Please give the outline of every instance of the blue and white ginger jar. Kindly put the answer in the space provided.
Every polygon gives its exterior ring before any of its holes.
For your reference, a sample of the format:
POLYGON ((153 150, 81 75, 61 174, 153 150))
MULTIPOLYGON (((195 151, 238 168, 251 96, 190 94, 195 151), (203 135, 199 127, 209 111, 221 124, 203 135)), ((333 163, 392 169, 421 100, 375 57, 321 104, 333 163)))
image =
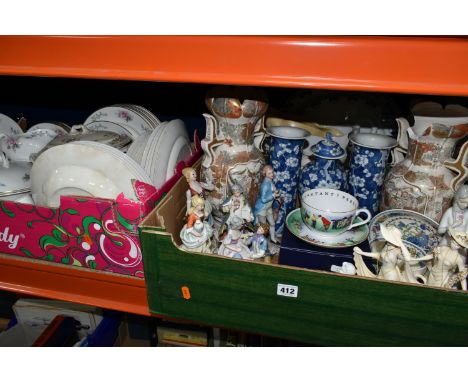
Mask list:
POLYGON ((347 191, 347 175, 344 166, 340 160, 346 155, 345 151, 338 143, 334 141, 331 134, 327 132, 326 139, 319 142, 310 148, 310 152, 313 157, 311 161, 304 166, 301 171, 299 186, 300 195, 311 189, 322 188, 330 188, 343 191, 347 191))

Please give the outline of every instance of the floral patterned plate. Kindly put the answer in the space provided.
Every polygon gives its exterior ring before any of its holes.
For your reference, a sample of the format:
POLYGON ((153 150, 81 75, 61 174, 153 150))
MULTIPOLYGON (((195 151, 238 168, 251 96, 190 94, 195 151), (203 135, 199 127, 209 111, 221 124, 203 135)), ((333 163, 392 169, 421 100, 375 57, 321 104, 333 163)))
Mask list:
POLYGON ((375 242, 379 242, 384 241, 380 231, 380 224, 384 224, 389 227, 392 226, 397 227, 402 232, 402 238, 405 243, 409 243, 421 249, 426 253, 431 252, 433 248, 438 245, 440 238, 438 234, 438 223, 431 219, 419 213, 412 211, 400 209, 393 209, 379 213, 370 221, 369 226, 370 230, 369 237, 369 242, 372 248, 375 242))
POLYGON ((146 132, 152 132, 154 128, 153 124, 143 117, 140 113, 126 107, 108 106, 110 107, 105 107, 96 111, 89 116, 84 123, 85 127, 96 122, 109 122, 128 128, 134 139, 138 136, 143 134, 146 132))
MULTIPOLYGON (((336 236, 325 236, 316 234, 316 233, 308 228, 303 222, 301 215, 300 208, 298 208, 289 213, 286 219, 286 225, 290 232, 300 239, 310 244, 327 248, 344 248, 358 245, 367 239, 369 231, 368 226, 365 224, 354 228, 336 236)), ((363 220, 357 217, 355 223, 363 220)))

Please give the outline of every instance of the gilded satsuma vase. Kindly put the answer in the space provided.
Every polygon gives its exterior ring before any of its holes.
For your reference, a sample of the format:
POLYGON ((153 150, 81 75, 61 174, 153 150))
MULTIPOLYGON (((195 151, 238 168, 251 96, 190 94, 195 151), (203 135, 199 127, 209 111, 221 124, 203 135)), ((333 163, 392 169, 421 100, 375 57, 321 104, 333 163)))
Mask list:
POLYGON ((261 170, 265 163, 264 155, 254 144, 254 137, 264 135, 263 117, 268 107, 266 97, 261 93, 242 88, 232 88, 225 91, 223 87, 212 91, 213 96, 208 95, 206 99, 206 105, 212 114, 204 114, 206 121, 206 137, 202 140, 201 145, 205 155, 202 163, 201 180, 214 186, 213 190, 208 193, 208 197, 213 207, 213 214, 221 220, 223 213, 219 207, 231 194, 231 189, 234 184, 240 185, 246 198, 251 206, 254 204, 261 180, 261 170))

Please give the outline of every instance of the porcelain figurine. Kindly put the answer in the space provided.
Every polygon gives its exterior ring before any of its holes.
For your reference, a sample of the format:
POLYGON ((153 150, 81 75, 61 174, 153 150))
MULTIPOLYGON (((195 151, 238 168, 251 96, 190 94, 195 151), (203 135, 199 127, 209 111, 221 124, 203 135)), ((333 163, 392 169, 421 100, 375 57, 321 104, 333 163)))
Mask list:
POLYGON ((400 127, 399 140, 400 146, 408 150, 405 158, 391 169, 386 178, 381 205, 381 210, 394 209, 403 209, 412 210, 423 214, 439 223, 447 208, 451 206, 453 197, 464 180, 467 174, 468 142, 464 142, 458 153, 457 159, 452 157, 457 143, 468 135, 468 109, 455 105, 448 105, 443 109, 441 105, 432 102, 419 104, 412 110, 414 115, 414 125, 410 127, 408 122, 403 118, 396 119, 400 127))
POLYGON ((448 229, 450 237, 448 246, 440 246, 435 248, 433 252, 434 258, 433 264, 427 280, 427 285, 440 287, 451 288, 460 282, 462 290, 467 290, 467 285, 466 276, 467 272, 466 263, 466 249, 468 246, 468 233, 455 231, 452 227, 448 229))
POLYGON ((248 235, 242 232, 242 228, 244 223, 243 219, 237 216, 232 216, 231 223, 228 232, 223 239, 221 244, 218 250, 218 254, 222 256, 239 259, 252 259, 252 255, 249 248, 247 246, 244 241, 248 235))
POLYGON ((326 139, 312 146, 308 153, 311 155, 311 162, 307 163, 301 170, 300 180, 298 185, 300 196, 309 189, 324 188, 329 188, 343 191, 347 191, 347 177, 345 169, 340 159, 346 157, 346 152, 338 143, 333 140, 331 133, 327 132, 326 139))
POLYGON ((254 206, 253 212, 255 220, 255 223, 262 223, 264 224, 268 222, 270 228, 269 229, 270 240, 275 243, 277 242, 275 231, 275 222, 273 210, 273 202, 279 198, 280 194, 273 182, 275 177, 275 173, 271 165, 264 166, 262 171, 264 178, 260 187, 260 192, 254 206))
POLYGON ((411 267, 411 263, 432 259, 432 256, 416 259, 412 257, 402 240, 400 231, 395 227, 388 227, 381 225, 380 229, 386 243, 381 252, 364 252, 358 247, 354 247, 353 251, 354 255, 354 260, 358 275, 375 278, 394 281, 416 283, 420 282, 424 283, 426 280, 421 274, 415 274, 411 267), (363 260, 362 256, 371 257, 381 264, 379 271, 377 275, 369 270, 363 260))
POLYGON ((186 193, 187 205, 186 212, 187 216, 192 206, 192 200, 193 196, 197 195, 205 200, 204 209, 205 215, 211 224, 211 217, 212 207, 210 203, 207 199, 205 190, 209 191, 214 189, 213 185, 202 182, 197 181, 197 175, 195 170, 191 167, 187 167, 182 170, 183 175, 187 181, 189 188, 186 193))
POLYGON ((256 227, 256 234, 252 235, 247 238, 246 243, 250 248, 252 259, 256 259, 264 257, 269 255, 268 248, 268 240, 266 237, 269 231, 269 224, 258 223, 256 227))
POLYGON ((261 169, 265 163, 263 154, 255 144, 255 136, 264 136, 263 116, 268 108, 268 104, 264 93, 255 89, 235 87, 219 87, 212 90, 206 99, 206 105, 212 114, 204 114, 206 121, 206 137, 202 140, 201 145, 205 155, 202 163, 201 180, 214 184, 214 189, 207 195, 213 207, 213 214, 218 223, 225 218, 220 206, 229 197, 228 193, 234 184, 240 184, 244 190, 244 194, 249 204, 253 205, 261 180, 261 169))
POLYGON ((182 248, 195 252, 212 253, 212 243, 211 238, 213 234, 213 230, 209 223, 205 220, 207 216, 204 210, 205 208, 205 200, 201 197, 197 195, 193 195, 191 202, 191 207, 189 211, 187 223, 185 224, 180 233, 180 237, 183 243, 182 248))
POLYGON ((456 193, 452 207, 448 208, 443 215, 438 228, 438 233, 444 236, 440 244, 446 244, 447 242, 446 234, 449 228, 452 228, 459 232, 468 233, 468 185, 462 185, 456 193))
POLYGON ((236 183, 232 187, 232 196, 222 203, 221 207, 224 213, 228 213, 228 217, 225 223, 230 227, 232 219, 235 216, 239 217, 243 219, 244 223, 249 223, 253 221, 253 216, 252 211, 248 202, 244 197, 242 187, 236 183))

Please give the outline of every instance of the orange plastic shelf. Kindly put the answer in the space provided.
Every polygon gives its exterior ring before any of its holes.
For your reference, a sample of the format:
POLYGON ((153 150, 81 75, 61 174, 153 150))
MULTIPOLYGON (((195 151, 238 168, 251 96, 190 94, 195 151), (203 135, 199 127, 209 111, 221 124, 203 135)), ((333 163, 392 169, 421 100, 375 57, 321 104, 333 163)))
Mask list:
POLYGON ((110 309, 143 315, 149 315, 147 302, 145 281, 137 278, 96 271, 32 260, 0 254, 0 289, 18 293, 59 300, 63 300, 110 309))
POLYGON ((209 83, 312 88, 468 96, 468 38, 422 37, 304 37, 256 36, 1 36, 0 41, 0 75, 18 75, 140 80, 174 82, 209 83))

